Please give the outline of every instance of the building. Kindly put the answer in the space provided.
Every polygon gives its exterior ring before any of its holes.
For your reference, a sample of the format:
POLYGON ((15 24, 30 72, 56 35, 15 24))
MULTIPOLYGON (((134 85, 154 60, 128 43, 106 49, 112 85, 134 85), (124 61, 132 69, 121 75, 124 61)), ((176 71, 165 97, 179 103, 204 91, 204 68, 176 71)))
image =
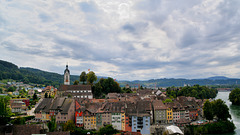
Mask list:
POLYGON ((83 112, 85 111, 85 107, 81 106, 78 102, 79 101, 75 100, 75 121, 76 127, 83 127, 83 112))
POLYGON ((52 98, 44 98, 42 101, 37 107, 34 112, 35 114, 35 119, 38 121, 50 121, 50 108, 52 104, 53 100, 52 98))
POLYGON ((101 102, 100 104, 98 103, 87 103, 85 106, 86 108, 84 112, 83 111, 84 126, 85 129, 97 129, 96 122, 96 114, 98 110, 101 106, 101 102))
POLYGON ((10 104, 10 105, 12 113, 16 113, 25 114, 27 113, 28 108, 24 102, 20 101, 15 101, 10 104))
POLYGON ((66 69, 64 71, 64 85, 70 85, 70 72, 68 68, 68 65, 66 65, 66 69))
MULTIPOLYGON (((111 110, 110 110, 112 114, 111 117, 112 115, 112 124, 114 128, 118 130, 122 130, 122 125, 123 126, 126 126, 121 123, 125 121, 124 116, 125 118, 124 113, 124 103, 122 102, 114 102, 112 103, 111 104, 111 110)), ((126 127, 123 127, 124 128, 126 127)))
POLYGON ((70 72, 68 68, 68 65, 66 65, 66 68, 64 72, 64 85, 60 85, 60 86, 57 93, 58 93, 58 96, 63 97, 71 96, 75 98, 85 98, 92 99, 93 97, 91 85, 70 85, 70 72))
POLYGON ((172 123, 173 121, 173 112, 172 107, 170 103, 165 103, 165 105, 167 108, 166 113, 167 123, 172 123))
POLYGON ((44 98, 45 96, 46 93, 47 95, 47 97, 54 97, 57 93, 57 89, 52 86, 48 86, 46 87, 42 90, 41 97, 44 98))
POLYGON ((60 95, 62 97, 66 97, 70 95, 75 98, 85 98, 92 99, 93 97, 91 86, 92 85, 60 85, 59 89, 58 90, 58 95, 60 95))
POLYGON ((167 107, 165 106, 161 100, 154 100, 153 103, 154 114, 153 112, 154 116, 154 123, 157 124, 162 124, 167 123, 166 118, 166 113, 167 107))
MULTIPOLYGON (((127 103, 126 108, 126 117, 129 117, 129 122, 131 122, 132 123, 128 125, 131 126, 132 132, 139 132, 143 135, 150 135, 150 127, 151 121, 152 109, 151 102, 149 101, 139 101, 135 104, 129 103, 127 103)), ((124 128, 128 130, 128 126, 124 128)))
POLYGON ((56 99, 48 98, 44 98, 43 100, 38 106, 35 110, 35 119, 39 121, 50 121, 52 116, 56 118, 56 123, 65 123, 69 120, 73 120, 74 122, 74 118, 75 112, 74 114, 75 108, 75 104, 74 99, 66 98, 54 98, 56 99))

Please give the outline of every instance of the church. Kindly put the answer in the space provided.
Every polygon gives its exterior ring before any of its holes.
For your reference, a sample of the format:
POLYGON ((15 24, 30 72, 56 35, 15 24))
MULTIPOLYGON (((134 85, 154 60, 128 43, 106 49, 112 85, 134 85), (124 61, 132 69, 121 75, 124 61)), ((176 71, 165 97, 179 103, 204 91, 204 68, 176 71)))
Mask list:
POLYGON ((64 71, 64 84, 59 87, 58 91, 58 95, 62 97, 66 97, 66 96, 70 95, 74 98, 85 98, 92 99, 93 97, 91 86, 92 85, 70 85, 70 70, 68 69, 68 65, 66 65, 66 69, 64 71))

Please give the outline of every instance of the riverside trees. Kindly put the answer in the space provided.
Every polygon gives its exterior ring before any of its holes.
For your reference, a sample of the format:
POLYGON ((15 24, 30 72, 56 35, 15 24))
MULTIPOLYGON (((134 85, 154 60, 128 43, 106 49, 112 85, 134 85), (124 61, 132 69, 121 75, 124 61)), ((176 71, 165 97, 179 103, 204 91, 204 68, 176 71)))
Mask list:
POLYGON ((176 87, 168 87, 166 91, 167 92, 167 96, 169 97, 173 97, 175 98, 179 96, 189 96, 194 97, 198 99, 204 99, 215 98, 217 94, 217 90, 208 88, 209 87, 203 86, 195 85, 190 87, 191 86, 179 87, 180 88, 176 87))
POLYGON ((230 115, 228 106, 227 106, 223 100, 219 99, 218 99, 216 100, 215 100, 211 102, 208 101, 208 100, 205 102, 203 107, 204 115, 207 118, 205 119, 211 120, 216 116, 218 121, 224 120, 222 121, 227 121, 229 117, 231 120, 231 115, 230 115))
POLYGON ((235 88, 237 89, 232 90, 230 94, 229 95, 229 99, 232 103, 234 105, 240 105, 240 89, 239 88, 235 88))

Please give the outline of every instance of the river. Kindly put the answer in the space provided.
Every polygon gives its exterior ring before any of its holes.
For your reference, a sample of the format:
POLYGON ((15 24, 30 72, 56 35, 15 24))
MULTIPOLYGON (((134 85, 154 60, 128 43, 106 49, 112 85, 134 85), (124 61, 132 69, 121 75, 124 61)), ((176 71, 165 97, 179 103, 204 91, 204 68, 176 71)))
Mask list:
POLYGON ((240 135, 240 106, 238 106, 232 105, 230 101, 228 100, 230 92, 218 92, 218 94, 216 98, 216 99, 220 99, 224 100, 229 108, 230 112, 233 122, 235 125, 236 126, 235 133, 227 134, 223 134, 226 135, 240 135))

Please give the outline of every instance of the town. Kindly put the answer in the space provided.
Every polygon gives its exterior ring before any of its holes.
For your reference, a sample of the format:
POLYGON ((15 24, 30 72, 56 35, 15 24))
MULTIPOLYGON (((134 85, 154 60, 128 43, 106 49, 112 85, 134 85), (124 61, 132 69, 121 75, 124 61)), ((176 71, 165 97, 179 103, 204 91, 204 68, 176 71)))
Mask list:
POLYGON ((19 97, 10 99, 10 104, 11 112, 17 116, 22 114, 24 116, 34 116, 26 122, 29 123, 36 123, 44 125, 39 128, 33 128, 36 130, 22 130, 22 129, 29 128, 30 125, 22 125, 21 131, 25 134, 31 132, 31 134, 36 133, 40 133, 41 129, 48 133, 50 131, 56 131, 58 135, 59 132, 69 134, 69 132, 65 132, 63 124, 71 122, 77 127, 81 127, 89 131, 99 130, 100 129, 107 125, 112 125, 112 127, 123 134, 140 134, 144 135, 157 134, 162 134, 168 130, 174 133, 183 134, 185 126, 190 124, 199 125, 207 122, 203 117, 203 104, 208 99, 197 99, 194 97, 179 96, 175 98, 169 98, 166 93, 166 88, 156 89, 141 88, 141 87, 131 89, 128 84, 123 89, 130 89, 135 92, 129 93, 108 93, 105 98, 94 98, 91 85, 88 84, 70 85, 70 72, 67 64, 64 74, 64 83, 57 89, 52 86, 48 86, 43 89, 37 88, 29 88, 28 84, 18 83, 13 83, 9 82, 8 85, 10 85, 26 87, 28 96, 22 97, 23 90, 18 90, 11 92, 11 94, 19 97), (57 126, 53 130, 45 124, 53 121, 57 126), (28 97, 32 96, 34 99, 30 101, 28 97), (37 102, 36 99, 40 99, 37 102))

